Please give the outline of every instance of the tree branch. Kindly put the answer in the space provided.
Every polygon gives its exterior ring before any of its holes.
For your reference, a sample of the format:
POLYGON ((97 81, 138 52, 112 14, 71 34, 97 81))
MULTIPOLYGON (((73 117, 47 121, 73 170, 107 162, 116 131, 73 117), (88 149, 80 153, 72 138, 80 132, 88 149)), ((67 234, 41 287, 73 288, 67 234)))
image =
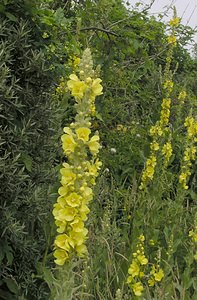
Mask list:
POLYGON ((81 28, 80 31, 85 31, 89 30, 100 31, 106 33, 108 36, 108 34, 111 35, 118 37, 120 36, 114 32, 111 31, 103 28, 97 27, 93 27, 95 26, 91 27, 81 28))

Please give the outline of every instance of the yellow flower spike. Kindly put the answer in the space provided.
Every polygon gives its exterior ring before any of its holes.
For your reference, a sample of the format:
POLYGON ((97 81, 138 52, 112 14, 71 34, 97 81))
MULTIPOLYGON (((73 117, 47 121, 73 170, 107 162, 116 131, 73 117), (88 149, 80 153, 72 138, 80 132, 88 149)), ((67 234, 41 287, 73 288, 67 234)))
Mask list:
POLYGON ((63 128, 64 132, 61 138, 62 146, 68 162, 64 163, 60 171, 61 177, 60 181, 62 186, 58 189, 59 196, 53 210, 57 232, 60 233, 55 240, 55 250, 54 254, 56 263, 62 266, 72 253, 80 257, 86 256, 88 252, 85 243, 87 237, 88 231, 83 223, 87 220, 87 216, 90 211, 88 207, 89 202, 93 199, 93 193, 92 186, 95 185, 95 180, 98 175, 98 171, 101 167, 102 163, 96 157, 100 147, 98 134, 96 132, 90 139, 91 133, 91 118, 95 111, 95 97, 102 94, 101 78, 94 78, 95 71, 92 69, 93 65, 90 49, 86 49, 81 60, 74 58, 74 64, 76 68, 78 64, 79 77, 75 74, 71 74, 67 83, 67 87, 64 79, 60 81, 59 89, 63 94, 68 88, 75 99, 75 107, 77 113, 73 122, 68 126, 63 128))
POLYGON ((82 140, 84 143, 87 142, 88 142, 90 133, 91 133, 91 130, 89 128, 85 127, 81 127, 77 129, 76 130, 77 138, 82 140))

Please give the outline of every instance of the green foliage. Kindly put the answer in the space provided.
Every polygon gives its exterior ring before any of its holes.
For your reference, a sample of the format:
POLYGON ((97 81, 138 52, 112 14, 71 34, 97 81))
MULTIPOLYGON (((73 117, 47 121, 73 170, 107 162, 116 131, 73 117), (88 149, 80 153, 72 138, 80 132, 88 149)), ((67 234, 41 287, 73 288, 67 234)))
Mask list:
POLYGON ((55 174, 54 170, 56 155, 54 151, 54 145, 58 148, 56 131, 58 130, 55 108, 49 96, 50 88, 53 84, 52 74, 48 73, 48 66, 45 60, 43 51, 38 49, 35 42, 32 38, 34 34, 28 22, 22 19, 19 23, 2 17, 0 32, 0 54, 1 75, 0 86, 0 116, 1 122, 0 133, 1 155, 0 166, 1 172, 0 181, 1 189, 0 193, 1 205, 0 216, 1 248, 1 289, 2 299, 18 299, 17 297, 24 295, 28 299, 44 299, 47 294, 46 285, 32 276, 36 271, 35 266, 37 262, 43 259, 45 248, 51 245, 50 236, 45 236, 45 229, 49 224, 51 211, 50 186, 54 182, 55 174))

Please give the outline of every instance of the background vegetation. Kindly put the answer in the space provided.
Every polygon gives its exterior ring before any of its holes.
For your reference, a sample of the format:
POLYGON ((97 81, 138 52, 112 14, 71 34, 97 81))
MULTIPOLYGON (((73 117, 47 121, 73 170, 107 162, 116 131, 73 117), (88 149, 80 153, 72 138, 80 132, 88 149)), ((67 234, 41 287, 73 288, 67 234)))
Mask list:
POLYGON ((168 45, 166 37, 169 27, 149 15, 149 8, 130 10, 120 1, 98 0, 68 1, 35 0, 3 0, 0 5, 0 188, 0 299, 12 300, 65 299, 103 299, 136 299, 126 283, 128 268, 140 234, 144 234, 146 254, 150 261, 160 261, 165 275, 161 283, 152 288, 145 283, 144 299, 197 299, 196 264, 195 255, 197 248, 197 239, 189 237, 189 231, 194 230, 197 225, 196 204, 196 161, 192 162, 192 172, 189 182, 189 189, 185 191, 177 184, 186 143, 184 121, 185 117, 191 113, 196 117, 197 73, 197 63, 196 54, 192 57, 184 47, 186 43, 192 40, 193 32, 190 28, 180 25, 178 29, 178 41, 173 53, 172 68, 175 86, 172 96, 173 105, 170 122, 172 137, 173 155, 167 168, 163 168, 162 159, 158 166, 154 180, 146 191, 139 191, 141 176, 149 151, 150 142, 149 129, 159 118, 163 94, 161 81, 166 59, 168 45), (100 159, 104 164, 95 189, 95 196, 91 206, 91 212, 87 225, 89 229, 89 239, 87 243, 89 251, 89 259, 75 259, 60 270, 55 269, 52 256, 55 227, 51 211, 56 198, 59 185, 59 168, 64 159, 61 149, 60 137, 62 128, 71 122, 74 115, 73 100, 69 93, 58 93, 56 88, 63 78, 67 78, 72 73, 74 57, 78 57, 87 46, 91 48, 95 64, 101 64, 101 77, 103 81, 104 93, 97 101, 97 113, 93 121, 93 129, 99 130, 102 143, 100 159), (187 90, 187 97, 183 106, 179 107, 178 96, 183 87, 187 90), (154 245, 150 245, 149 240, 154 240, 154 245))

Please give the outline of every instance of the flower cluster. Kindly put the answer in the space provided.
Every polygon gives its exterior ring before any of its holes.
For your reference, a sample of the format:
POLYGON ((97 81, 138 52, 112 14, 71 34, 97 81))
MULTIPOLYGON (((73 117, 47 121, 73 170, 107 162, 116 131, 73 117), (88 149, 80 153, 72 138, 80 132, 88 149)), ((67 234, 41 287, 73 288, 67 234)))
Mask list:
MULTIPOLYGON (((170 22, 171 26, 171 34, 168 38, 168 42, 169 46, 163 78, 163 89, 164 97, 162 101, 161 107, 160 118, 150 129, 150 134, 153 140, 150 145, 150 157, 147 159, 144 171, 143 171, 141 180, 140 189, 145 189, 148 183, 153 179, 160 148, 162 154, 164 158, 164 165, 167 166, 169 162, 172 155, 172 146, 169 137, 166 143, 165 139, 169 134, 169 126, 168 128, 169 123, 171 104, 171 99, 170 97, 173 90, 174 84, 172 80, 172 73, 170 69, 172 59, 173 51, 176 42, 175 31, 175 27, 177 27, 179 23, 179 18, 176 17, 176 11, 174 17, 170 22)), ((181 95, 182 99, 185 95, 182 93, 181 95)))
POLYGON ((196 157, 197 147, 196 148, 197 136, 197 121, 191 116, 190 116, 185 119, 185 123, 184 124, 187 129, 186 146, 184 153, 183 159, 183 163, 181 167, 181 172, 179 176, 179 182, 183 188, 187 190, 188 188, 187 182, 188 182, 189 177, 191 174, 192 161, 194 161, 196 157))
POLYGON ((161 281, 164 276, 164 273, 159 264, 155 265, 153 264, 149 270, 148 265, 149 262, 148 259, 145 255, 144 248, 145 237, 142 233, 138 238, 138 240, 136 252, 133 253, 133 258, 128 270, 128 274, 127 283, 129 285, 135 296, 141 296, 143 292, 144 288, 143 282, 144 280, 144 284, 147 280, 149 286, 154 286, 156 282, 157 282, 161 281))
POLYGON ((85 227, 84 223, 87 219, 89 211, 88 204, 93 198, 93 192, 92 188, 95 184, 95 180, 102 163, 97 158, 100 146, 98 133, 91 135, 91 115, 95 110, 94 105, 95 97, 102 94, 101 78, 94 78, 95 73, 92 69, 92 62, 90 50, 86 48, 79 66, 79 77, 75 74, 70 75, 70 79, 67 84, 68 89, 70 90, 76 101, 75 105, 77 113, 75 118, 75 122, 71 123, 69 127, 64 127, 64 133, 61 137, 63 151, 67 158, 67 162, 63 163, 63 166, 60 171, 61 175, 61 186, 58 191, 59 195, 57 201, 54 205, 53 213, 58 234, 54 242, 55 248, 54 255, 56 264, 63 265, 70 256, 70 254, 76 252, 78 256, 83 256, 88 253, 85 244, 88 231, 85 227))
POLYGON ((187 94, 185 90, 182 90, 179 94, 178 99, 182 105, 183 104, 184 104, 186 96, 187 96, 187 94))

